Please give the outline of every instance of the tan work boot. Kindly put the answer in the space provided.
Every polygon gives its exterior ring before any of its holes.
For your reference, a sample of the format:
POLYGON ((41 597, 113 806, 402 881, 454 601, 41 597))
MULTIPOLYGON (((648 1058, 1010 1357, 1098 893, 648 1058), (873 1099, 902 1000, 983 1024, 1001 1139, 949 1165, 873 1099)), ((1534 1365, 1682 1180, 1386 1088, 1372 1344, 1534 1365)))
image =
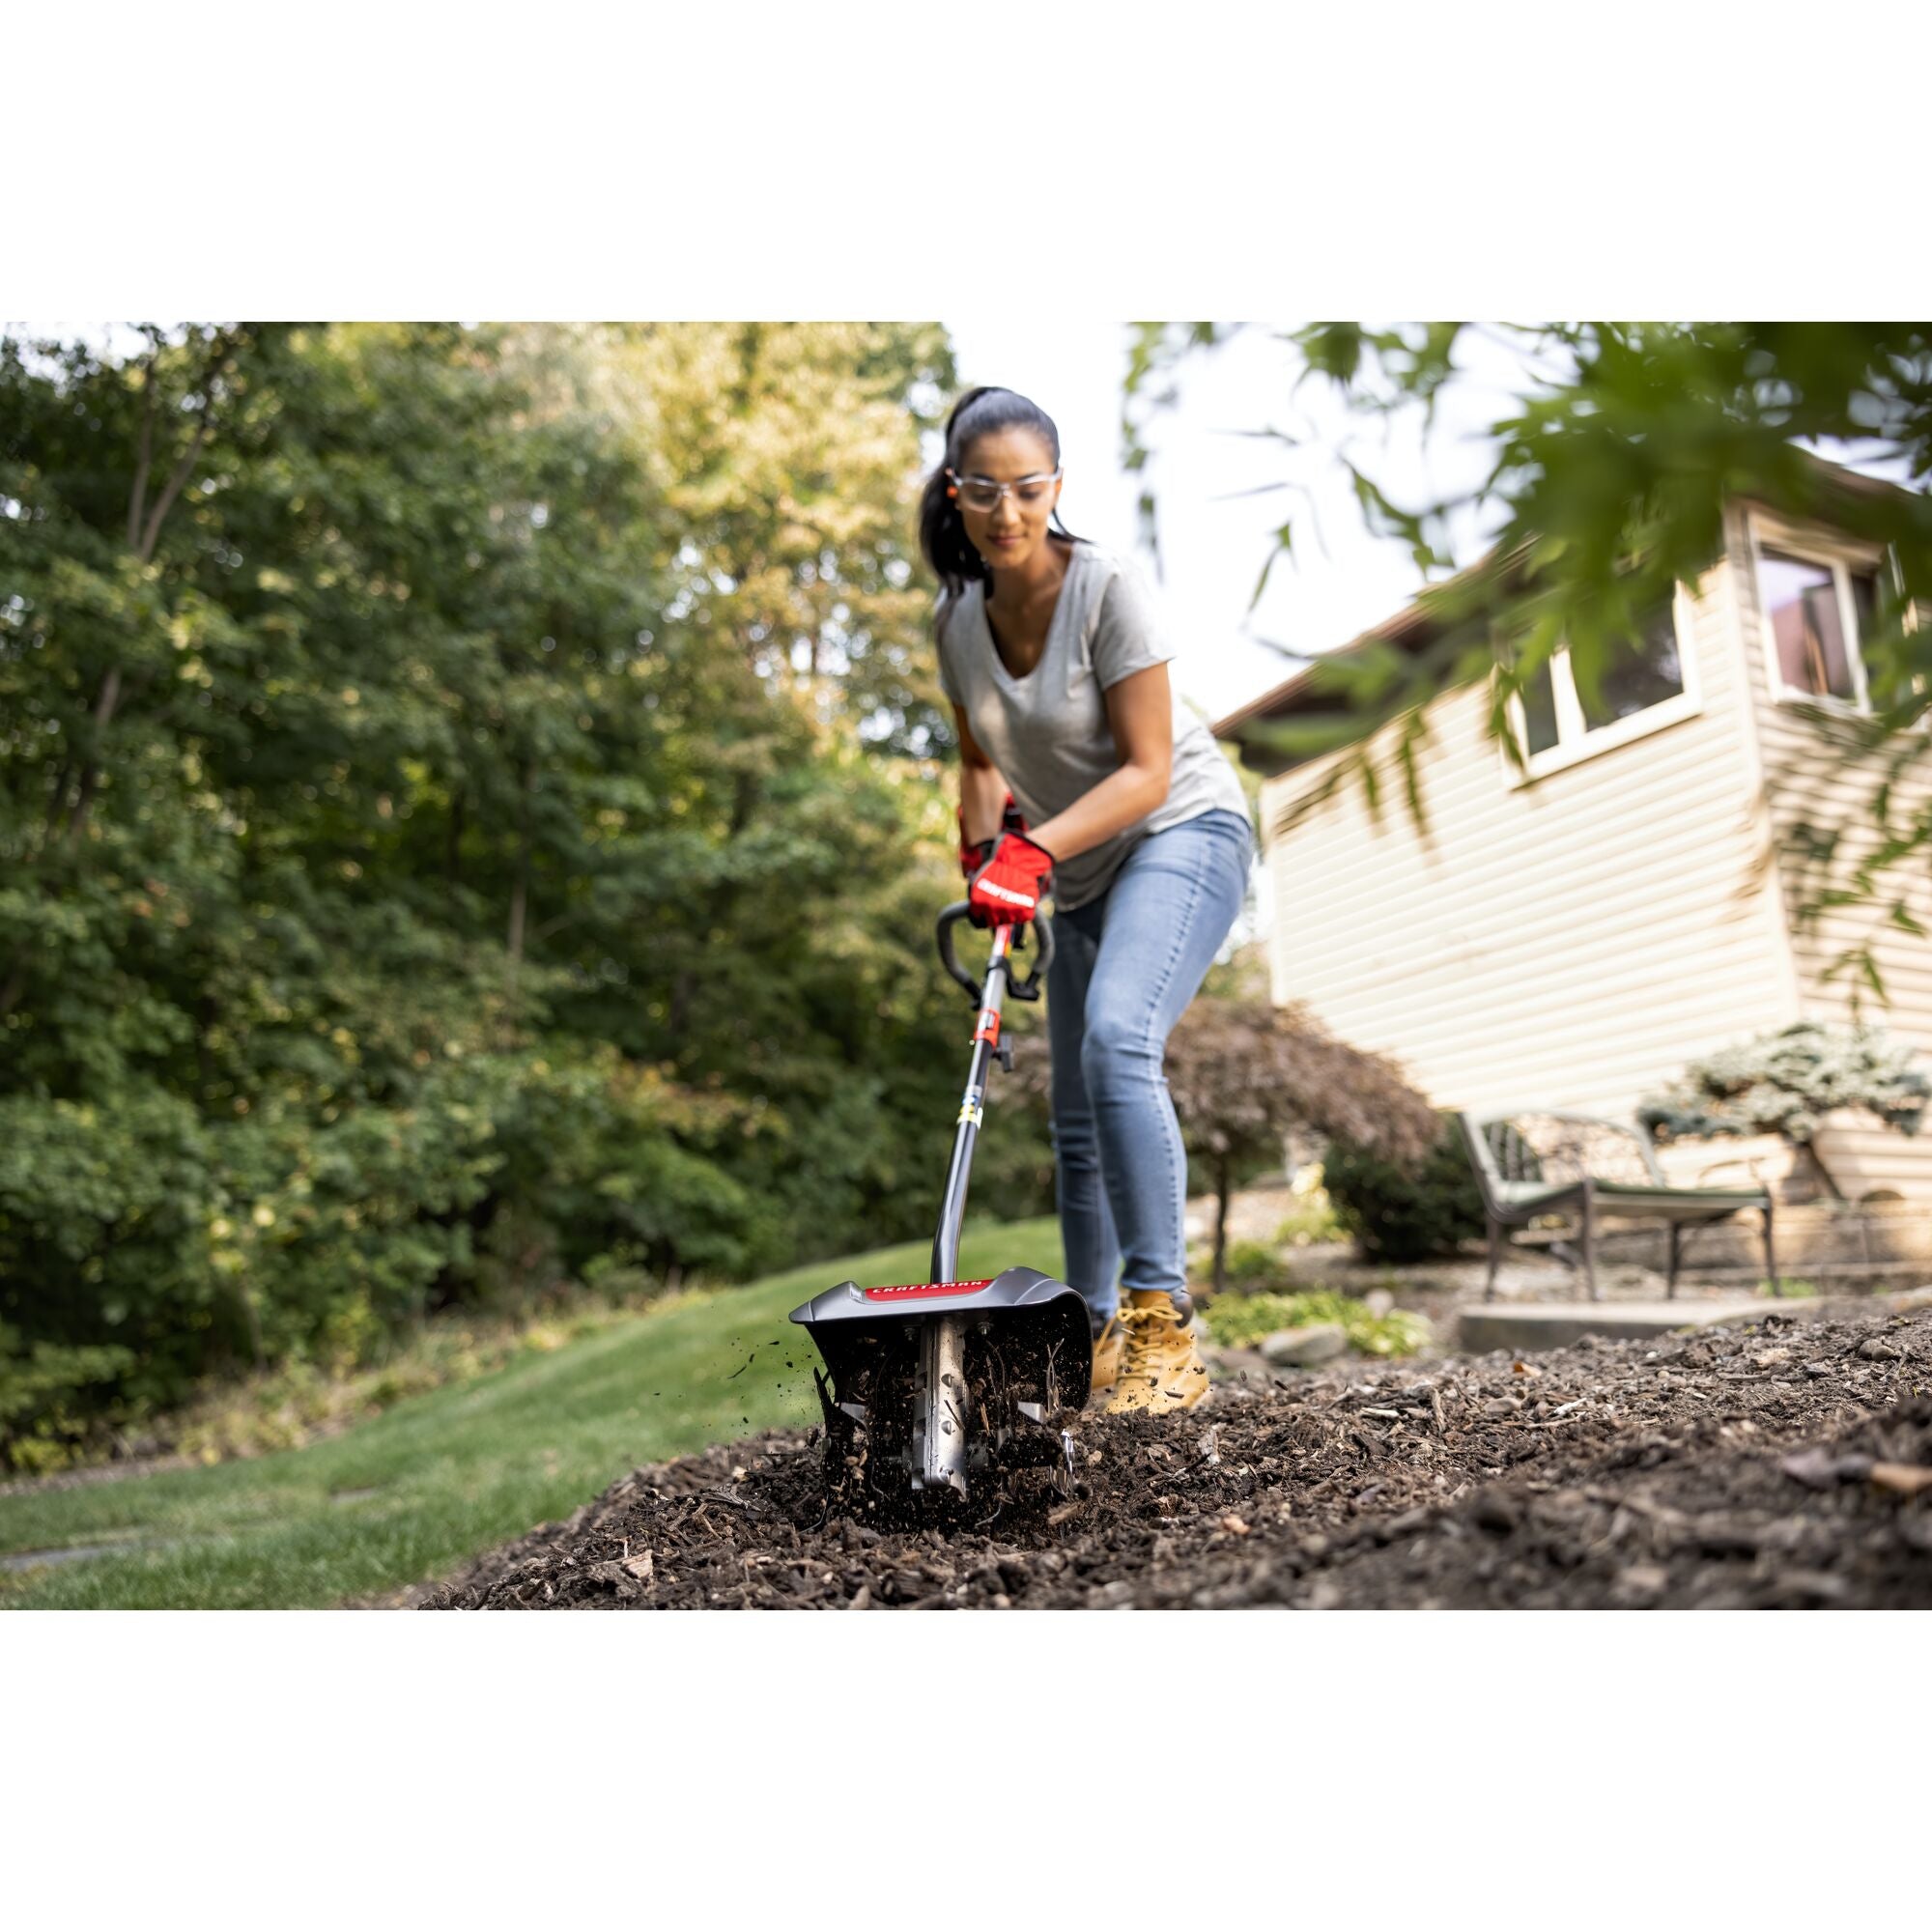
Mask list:
POLYGON ((1120 1317, 1125 1339, 1116 1390, 1104 1412, 1111 1414, 1150 1410, 1164 1412, 1196 1406, 1208 1393, 1208 1378, 1192 1334, 1167 1294, 1157 1292, 1134 1292, 1120 1317))
POLYGON ((1118 1314, 1110 1315, 1094 1339, 1090 1396, 1098 1396, 1113 1388, 1118 1381, 1124 1346, 1124 1330, 1118 1314))

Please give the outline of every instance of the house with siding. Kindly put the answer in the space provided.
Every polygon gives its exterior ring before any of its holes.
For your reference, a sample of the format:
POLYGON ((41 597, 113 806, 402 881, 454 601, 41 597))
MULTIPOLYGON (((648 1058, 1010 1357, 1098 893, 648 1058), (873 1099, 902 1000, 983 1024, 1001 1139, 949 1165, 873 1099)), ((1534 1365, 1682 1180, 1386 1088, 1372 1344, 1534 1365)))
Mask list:
MULTIPOLYGON (((1803 883, 1784 838, 1799 814, 1865 812, 1871 780, 1844 770, 1808 706, 1856 714, 1869 705, 1860 639, 1870 635, 1889 559, 1838 527, 1739 500, 1723 510, 1721 554, 1647 626, 1638 647, 1586 694, 1560 649, 1511 713, 1527 769, 1519 769, 1491 733, 1488 689, 1450 689, 1428 706, 1429 738, 1417 754, 1427 835, 1398 801, 1372 815, 1358 783, 1332 785, 1340 752, 1295 761, 1266 748, 1263 726, 1332 703, 1307 667, 1214 726, 1263 777, 1260 818, 1275 910, 1270 947, 1273 997, 1301 1002, 1347 1041, 1396 1055, 1439 1106, 1571 1109, 1623 1117, 1697 1057, 1803 1018, 1848 1023, 1855 993, 1831 967, 1874 925, 1870 913, 1840 912, 1800 929, 1803 883)), ((1848 1198, 1932 1200, 1932 1134, 1911 1140, 1851 1114, 1832 1120, 1819 1151, 1848 1198)), ((1873 946, 1890 1007, 1864 1013, 1932 1057, 1932 942, 1892 926, 1873 946)), ((1663 1151, 1678 1180, 1790 1179, 1781 1143, 1697 1142, 1663 1151)), ((1346 648, 1424 648, 1431 620, 1414 606, 1346 648)), ((1846 490, 1891 488, 1838 471, 1846 490)), ((1932 928, 1932 903, 1913 907, 1932 928)))

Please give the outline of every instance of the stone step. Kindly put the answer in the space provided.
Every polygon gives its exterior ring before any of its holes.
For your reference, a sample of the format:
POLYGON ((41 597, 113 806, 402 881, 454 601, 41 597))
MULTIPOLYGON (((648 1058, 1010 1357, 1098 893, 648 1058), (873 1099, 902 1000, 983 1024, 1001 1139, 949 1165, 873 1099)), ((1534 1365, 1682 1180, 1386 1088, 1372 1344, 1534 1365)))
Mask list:
POLYGON ((1458 1321, 1458 1345, 1464 1352, 1481 1353, 1502 1350, 1520 1353, 1573 1345, 1586 1336, 1619 1340, 1660 1337, 1683 1327, 1744 1324, 1776 1314, 1792 1315, 1797 1303, 1757 1297, 1747 1300, 1681 1300, 1581 1302, 1500 1303, 1462 1307, 1458 1321))

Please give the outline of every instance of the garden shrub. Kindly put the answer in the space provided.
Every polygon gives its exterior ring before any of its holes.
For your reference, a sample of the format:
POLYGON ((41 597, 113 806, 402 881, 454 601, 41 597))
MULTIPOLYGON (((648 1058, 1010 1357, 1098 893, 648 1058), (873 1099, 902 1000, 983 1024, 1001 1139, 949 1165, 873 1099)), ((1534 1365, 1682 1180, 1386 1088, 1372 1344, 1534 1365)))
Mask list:
POLYGON ((1226 1258, 1227 1282, 1230 1289, 1242 1293, 1286 1286, 1289 1270, 1273 1243, 1240 1239, 1230 1244, 1226 1258))
POLYGON ((1803 1156, 1833 1198, 1843 1200, 1843 1191, 1819 1153, 1817 1139, 1830 1114, 1842 1109, 1862 1111, 1898 1132, 1917 1135, 1932 1098, 1932 1086, 1913 1048, 1872 1026, 1837 1027, 1804 1020, 1694 1061, 1671 1086, 1638 1105, 1637 1122, 1659 1141, 1778 1134, 1803 1156))
POLYGON ((622 1264, 662 1275, 667 1254, 726 1273, 746 1266, 763 1228, 746 1190, 708 1154, 730 1109, 694 1104, 605 1045, 550 1047, 445 1060, 383 1098, 323 1112, 270 1095, 242 1119, 208 1123, 180 1098, 129 1082, 111 1105, 0 1095, 0 1320, 14 1339, 0 1358, 0 1464, 51 1466, 95 1425, 178 1405, 211 1370, 312 1363, 339 1375, 383 1359, 398 1333, 436 1310, 480 1303, 523 1305, 554 1282, 622 1264))
POLYGON ((1486 1226, 1482 1204, 1460 1128, 1453 1118, 1445 1116, 1441 1132, 1430 1152, 1417 1164, 1395 1163, 1343 1139, 1330 1142, 1323 1158, 1324 1185, 1336 1216, 1365 1258, 1402 1264, 1455 1253, 1460 1242, 1483 1236, 1486 1226))
MULTIPOLYGON (((128 1085, 110 1104, 0 1095, 0 1318, 29 1345, 46 1344, 53 1350, 110 1349, 127 1352, 128 1369, 120 1392, 139 1400, 159 1400, 177 1391, 204 1357, 224 1318, 224 1293, 212 1268, 208 1226, 217 1197, 213 1140, 186 1103, 149 1086, 128 1085)), ((69 1386, 70 1398, 105 1378, 91 1374, 69 1386)), ((11 1425, 0 1418, 0 1442, 11 1425)))
POLYGON ((99 1385, 117 1382, 134 1363, 131 1350, 114 1346, 68 1348, 42 1342, 26 1345, 16 1331, 0 1322, 0 1463, 34 1475, 60 1468, 70 1460, 73 1445, 83 1437, 99 1385))

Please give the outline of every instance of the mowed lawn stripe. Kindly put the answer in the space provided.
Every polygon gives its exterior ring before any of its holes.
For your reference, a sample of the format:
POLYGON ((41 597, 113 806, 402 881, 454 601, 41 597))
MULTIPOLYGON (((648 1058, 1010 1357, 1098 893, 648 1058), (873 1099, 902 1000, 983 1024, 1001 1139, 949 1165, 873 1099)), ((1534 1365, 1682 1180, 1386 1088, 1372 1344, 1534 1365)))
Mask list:
MULTIPOLYGON (((544 1355, 528 1355, 475 1382, 412 1398, 338 1437, 263 1458, 0 1499, 0 1556, 112 1543, 109 1553, 0 1572, 0 1607, 318 1607, 395 1591, 449 1571, 467 1557, 572 1512, 630 1469, 770 1427, 800 1427, 817 1418, 810 1342, 784 1318, 800 1300, 848 1276, 875 1283, 923 1278, 930 1245, 923 1240, 811 1265, 628 1321, 544 1355)), ((1053 1271, 1061 1265, 1057 1222, 975 1225, 962 1242, 961 1272, 970 1275, 1019 1263, 1053 1271)))

